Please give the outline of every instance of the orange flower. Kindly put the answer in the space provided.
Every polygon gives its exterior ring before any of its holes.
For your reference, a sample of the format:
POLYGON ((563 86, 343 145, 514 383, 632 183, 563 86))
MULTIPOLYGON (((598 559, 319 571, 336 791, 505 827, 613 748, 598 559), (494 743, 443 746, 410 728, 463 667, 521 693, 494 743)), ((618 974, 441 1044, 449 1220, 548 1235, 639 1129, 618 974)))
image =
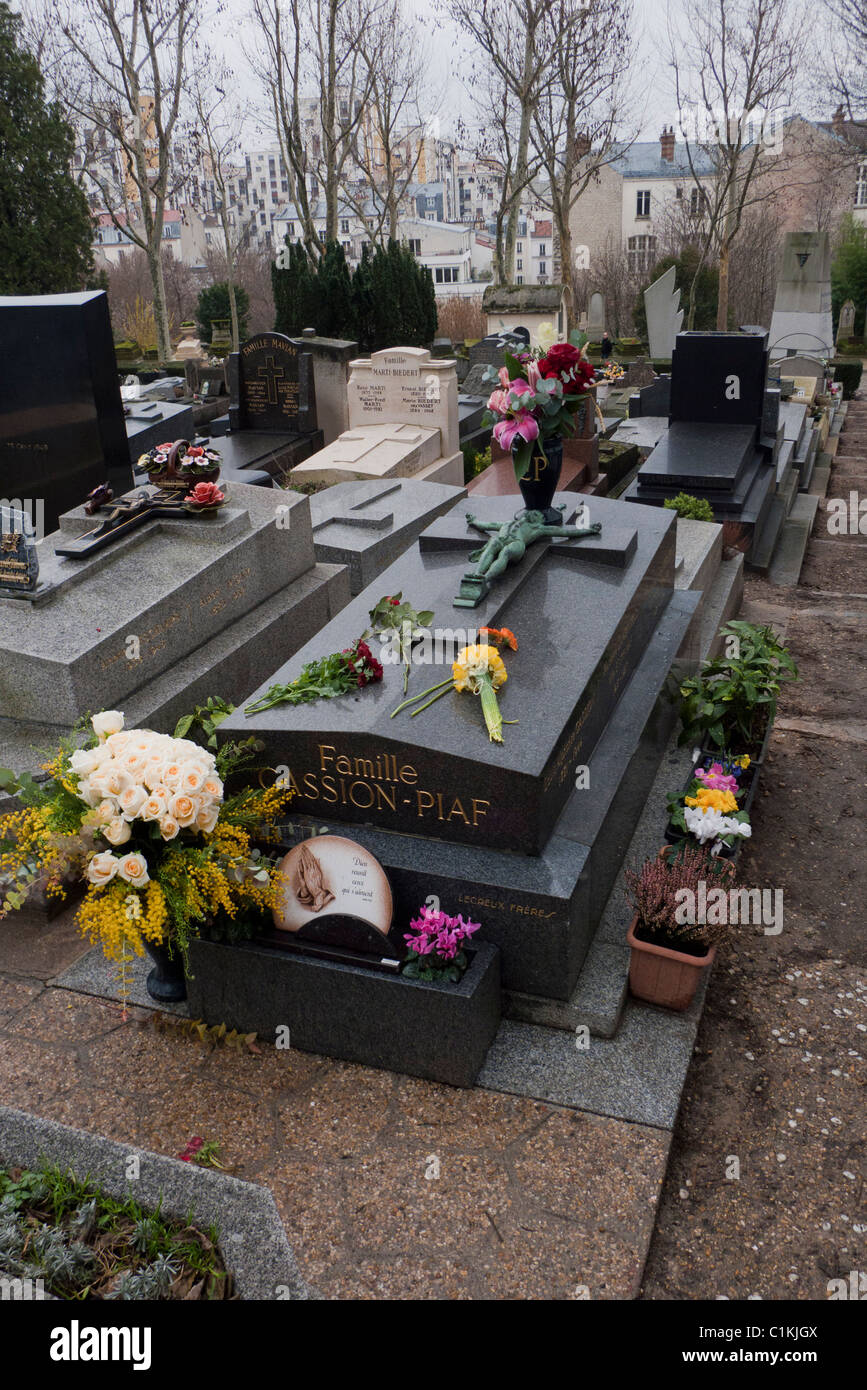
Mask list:
POLYGON ((485 641, 492 642, 496 645, 502 642, 512 650, 518 650, 518 645, 517 638, 512 631, 506 628, 498 629, 484 627, 479 630, 479 637, 480 641, 485 641))

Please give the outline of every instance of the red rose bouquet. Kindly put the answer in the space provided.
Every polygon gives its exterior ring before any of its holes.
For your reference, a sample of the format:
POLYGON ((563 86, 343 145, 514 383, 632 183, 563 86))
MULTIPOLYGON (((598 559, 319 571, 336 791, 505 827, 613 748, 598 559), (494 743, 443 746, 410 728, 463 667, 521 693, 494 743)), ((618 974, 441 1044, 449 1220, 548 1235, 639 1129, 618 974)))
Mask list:
POLYGON ((500 446, 512 452, 516 477, 520 480, 527 473, 535 445, 546 458, 544 440, 576 432, 575 418, 595 381, 595 370, 583 354, 583 335, 573 335, 573 341, 554 343, 545 351, 522 351, 515 355, 505 353, 505 364, 496 375, 491 367, 489 381, 499 383, 490 396, 482 424, 493 424, 493 434, 500 446))

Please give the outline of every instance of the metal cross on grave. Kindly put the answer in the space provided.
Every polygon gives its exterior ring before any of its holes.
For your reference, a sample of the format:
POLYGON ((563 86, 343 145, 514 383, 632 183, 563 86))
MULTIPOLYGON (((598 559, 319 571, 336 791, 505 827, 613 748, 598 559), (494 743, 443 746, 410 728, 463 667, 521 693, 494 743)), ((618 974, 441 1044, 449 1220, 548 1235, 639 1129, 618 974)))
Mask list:
POLYGON ((265 363, 258 368, 258 377, 267 381, 268 403, 272 405, 278 405, 277 382, 283 380, 286 374, 282 367, 277 367, 273 354, 265 358, 265 363))

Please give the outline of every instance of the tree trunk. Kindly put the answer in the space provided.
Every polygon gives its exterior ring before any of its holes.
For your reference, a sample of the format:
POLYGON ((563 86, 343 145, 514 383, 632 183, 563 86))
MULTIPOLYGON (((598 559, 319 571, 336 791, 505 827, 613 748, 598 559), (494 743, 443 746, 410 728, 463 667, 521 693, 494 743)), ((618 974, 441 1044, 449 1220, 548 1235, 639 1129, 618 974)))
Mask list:
POLYGON ((566 334, 574 327, 573 318, 576 299, 575 292, 571 228, 569 224, 568 207, 565 216, 562 215, 562 206, 558 206, 556 220, 560 243, 561 281, 563 285, 566 317, 566 334))
MULTIPOLYGON (((514 188, 510 200, 508 221, 506 230, 504 260, 502 271, 506 283, 512 283, 515 272, 515 248, 521 197, 525 189, 532 109, 525 94, 522 98, 521 120, 516 155, 514 188)), ((524 82, 532 62, 535 41, 533 29, 529 25, 526 32, 523 74, 524 82)))
POLYGON ((730 252, 728 241, 724 240, 720 250, 719 265, 719 282, 716 331, 725 331, 728 325, 729 276, 730 252))
POLYGON ((155 323, 157 332, 158 362, 162 367, 172 359, 172 348, 161 254, 161 242, 155 249, 152 241, 148 247, 147 255, 153 290, 153 302, 155 323))

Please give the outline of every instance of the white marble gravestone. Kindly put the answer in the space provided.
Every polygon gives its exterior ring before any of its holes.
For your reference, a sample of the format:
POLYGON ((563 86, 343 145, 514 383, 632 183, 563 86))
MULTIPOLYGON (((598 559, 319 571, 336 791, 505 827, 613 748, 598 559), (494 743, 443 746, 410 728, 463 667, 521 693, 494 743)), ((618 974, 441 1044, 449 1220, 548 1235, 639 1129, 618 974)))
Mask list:
POLYGON ((793 350, 823 356, 832 356, 834 349, 832 318, 830 269, 831 251, 827 232, 794 232, 787 235, 783 249, 770 332, 770 350, 772 360, 784 357, 793 350))
POLYGON ((671 266, 662 276, 644 291, 650 355, 652 359, 671 359, 676 337, 681 328, 684 312, 680 307, 680 290, 675 288, 676 268, 671 266))
POLYGON ((409 478, 461 486, 463 482, 463 463, 458 434, 458 384, 454 359, 432 359, 427 349, 400 347, 376 352, 368 359, 353 359, 347 390, 350 428, 325 448, 291 470, 292 483, 336 483, 361 479, 409 478))

